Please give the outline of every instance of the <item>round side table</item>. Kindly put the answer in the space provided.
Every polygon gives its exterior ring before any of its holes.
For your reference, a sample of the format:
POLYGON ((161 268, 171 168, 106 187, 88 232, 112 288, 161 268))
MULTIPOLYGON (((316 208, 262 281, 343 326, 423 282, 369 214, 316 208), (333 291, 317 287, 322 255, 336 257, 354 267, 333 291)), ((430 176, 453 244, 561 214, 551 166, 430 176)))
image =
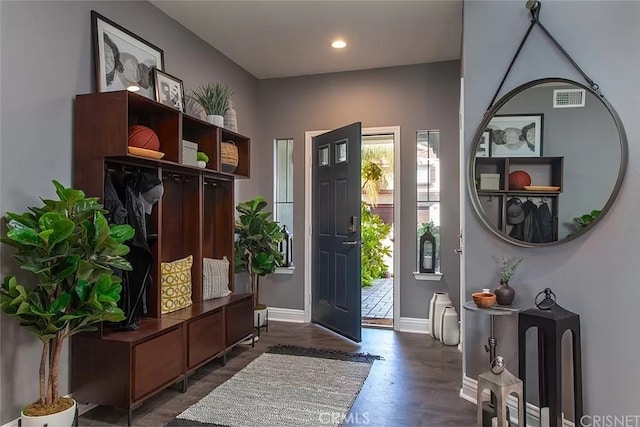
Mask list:
MULTIPOLYGON (((466 301, 463 305, 464 309, 469 311, 476 312, 489 316, 490 322, 490 331, 487 345, 485 345, 485 351, 489 353, 489 367, 496 356, 497 338, 495 337, 494 324, 494 316, 509 316, 517 313, 522 310, 520 307, 512 306, 502 306, 496 305, 489 308, 480 308, 472 301, 466 301)), ((491 419, 497 415, 495 406, 496 404, 496 396, 491 392, 491 400, 483 405, 483 412, 485 415, 483 425, 491 426, 491 419)))

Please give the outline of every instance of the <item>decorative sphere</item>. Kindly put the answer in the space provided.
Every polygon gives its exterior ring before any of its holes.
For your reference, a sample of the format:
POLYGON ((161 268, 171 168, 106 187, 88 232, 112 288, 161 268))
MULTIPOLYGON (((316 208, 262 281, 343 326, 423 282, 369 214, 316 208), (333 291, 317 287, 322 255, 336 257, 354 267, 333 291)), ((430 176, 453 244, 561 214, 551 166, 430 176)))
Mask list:
POLYGON ((160 143, 157 134, 151 129, 145 126, 139 125, 134 125, 129 127, 128 132, 128 145, 134 147, 142 148, 155 151, 159 150, 160 143))
POLYGON ((532 181, 530 175, 525 171, 521 170, 517 170, 510 173, 509 176, 509 189, 514 190, 523 190, 525 186, 530 186, 532 181))
POLYGON ((490 368, 491 372, 497 375, 501 374, 504 370, 506 366, 504 360, 502 356, 497 356, 491 361, 490 368))

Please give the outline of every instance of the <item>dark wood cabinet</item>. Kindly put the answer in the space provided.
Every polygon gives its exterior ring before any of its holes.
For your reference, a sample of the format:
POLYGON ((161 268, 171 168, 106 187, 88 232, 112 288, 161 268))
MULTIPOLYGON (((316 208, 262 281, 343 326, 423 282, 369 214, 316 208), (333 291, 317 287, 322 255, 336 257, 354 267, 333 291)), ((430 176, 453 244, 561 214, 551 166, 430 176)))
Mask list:
POLYGON ((140 320, 137 330, 114 330, 102 324, 95 333, 81 334, 72 338, 71 385, 73 395, 78 401, 113 406, 131 410, 159 391, 181 380, 186 387, 186 377, 201 365, 224 355, 240 342, 253 337, 252 294, 234 294, 227 297, 203 301, 202 258, 226 258, 230 261, 229 278, 230 290, 234 290, 234 179, 249 177, 249 138, 220 128, 136 94, 125 91, 78 95, 75 100, 73 185, 91 196, 103 198, 105 175, 108 170, 141 170, 162 179, 164 190, 150 217, 151 228, 158 236, 150 246, 153 257, 152 282, 146 293, 147 316, 140 320), (192 278, 192 306, 163 315, 161 308, 160 264, 193 255, 192 278), (128 152, 128 128, 133 125, 144 125, 154 130, 160 142, 161 159, 142 157, 128 152), (181 164, 181 143, 182 139, 197 143, 198 150, 206 153, 210 160, 205 169, 181 164), (231 139, 238 148, 238 166, 233 174, 222 172, 220 161, 220 143, 231 139))
POLYGON ((249 299, 245 299, 234 304, 227 306, 225 312, 225 331, 226 347, 230 348, 234 346, 240 341, 244 340, 248 330, 253 330, 254 315, 253 314, 253 301, 249 299))
POLYGON ((184 328, 180 326, 172 330, 147 340, 132 347, 132 401, 137 402, 156 391, 181 379, 184 374, 184 328))

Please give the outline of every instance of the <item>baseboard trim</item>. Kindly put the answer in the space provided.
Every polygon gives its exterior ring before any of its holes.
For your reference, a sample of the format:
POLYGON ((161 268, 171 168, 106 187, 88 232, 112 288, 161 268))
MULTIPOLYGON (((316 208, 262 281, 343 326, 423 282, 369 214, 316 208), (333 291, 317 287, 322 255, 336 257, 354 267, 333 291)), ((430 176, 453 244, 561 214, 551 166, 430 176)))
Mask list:
POLYGON ((268 307, 268 316, 269 320, 285 322, 300 323, 305 323, 305 315, 304 310, 296 309, 292 309, 272 307, 268 307))
POLYGON ((397 325, 396 330, 400 332, 406 332, 426 334, 430 333, 429 319, 421 318, 400 317, 397 325))
MULTIPOLYGON (((464 399, 474 404, 477 404, 477 380, 476 380, 465 375, 463 378, 463 384, 459 396, 464 399)), ((526 419, 525 419, 527 427, 540 427, 540 409, 536 406, 530 403, 526 403, 526 419)), ((511 417, 511 424, 517 424, 517 398, 511 394, 508 398, 507 403, 511 417)), ((575 427, 574 423, 565 419, 563 421, 563 427, 575 427)), ((485 399, 489 399, 489 393, 486 389, 483 394, 485 399)))

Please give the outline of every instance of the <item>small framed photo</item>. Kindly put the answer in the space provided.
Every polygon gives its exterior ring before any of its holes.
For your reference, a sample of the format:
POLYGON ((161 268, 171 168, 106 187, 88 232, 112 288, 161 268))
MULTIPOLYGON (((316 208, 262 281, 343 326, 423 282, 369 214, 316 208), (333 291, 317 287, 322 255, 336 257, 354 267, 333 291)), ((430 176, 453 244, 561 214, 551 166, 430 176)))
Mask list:
POLYGON ((482 133, 478 146, 476 154, 476 157, 490 157, 490 153, 491 131, 487 130, 482 133))
POLYGON ((488 126, 491 133, 490 157, 542 157, 543 114, 523 114, 521 115, 497 115, 492 118, 488 126))
POLYGON ((182 80, 154 68, 155 96, 156 101, 164 105, 167 105, 180 111, 184 111, 184 89, 182 80))
POLYGON ((115 91, 129 89, 151 99, 155 99, 152 69, 164 69, 164 51, 94 11, 91 11, 94 52, 94 64, 97 92, 115 91))

